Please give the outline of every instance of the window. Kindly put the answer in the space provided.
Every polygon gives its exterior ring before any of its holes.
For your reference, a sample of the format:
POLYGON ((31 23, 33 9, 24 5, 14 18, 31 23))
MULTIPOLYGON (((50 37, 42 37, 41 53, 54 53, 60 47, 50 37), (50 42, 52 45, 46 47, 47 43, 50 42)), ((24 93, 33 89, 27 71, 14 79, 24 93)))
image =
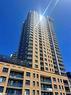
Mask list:
POLYGON ((58 95, 58 92, 55 92, 55 95, 58 95))
POLYGON ((62 79, 60 79, 60 80, 62 84, 62 79))
POLYGON ((63 80, 64 84, 64 85, 68 85, 68 81, 67 80, 63 80))
POLYGON ((62 95, 62 93, 59 94, 62 95))
POLYGON ((39 52, 35 51, 36 54, 39 54, 37 53, 39 52))
POLYGON ((39 59, 43 61, 43 57, 39 57, 41 58, 39 59))
POLYGON ((47 61, 46 57, 45 60, 46 61, 47 61))
POLYGON ((39 82, 37 82, 37 86, 39 86, 39 82))
POLYGON ((46 66, 48 66, 47 62, 46 64, 45 62, 46 66))
POLYGON ((45 57, 48 57, 46 56, 48 55, 44 54, 45 57))
POLYGON ((56 78, 53 78, 53 81, 56 82, 56 78))
POLYGON ((26 80, 26 85, 30 85, 30 80, 26 80))
POLYGON ((8 68, 5 67, 4 66, 2 71, 7 73, 8 72, 8 68))
POLYGON ((42 62, 39 63, 41 64, 39 65, 44 66, 44 63, 42 62))
POLYGON ((39 90, 37 90, 37 95, 39 95, 39 90))
POLYGON ((30 77, 30 72, 26 72, 26 76, 30 77))
POLYGON ((57 85, 54 85, 54 88, 57 89, 57 85))
POLYGON ((35 55, 36 58, 39 58, 37 57, 39 56, 35 55))
POLYGON ((35 81, 33 81, 33 86, 35 86, 35 81))
POLYGON ((39 78, 39 75, 37 73, 37 78, 39 78))
POLYGON ((10 72, 10 76, 13 77, 19 78, 23 78, 24 72, 22 72, 11 70, 10 72))
POLYGON ((38 68, 38 65, 35 64, 35 68, 38 68))
POLYGON ((4 87, 0 86, 0 92, 3 92, 4 87))
POLYGON ((46 70, 48 70, 48 67, 45 67, 46 70))
POLYGON ((35 60, 36 63, 38 63, 38 60, 35 60))
POLYGON ((35 90, 33 90, 33 95, 35 95, 35 90))
POLYGON ((61 86, 59 84, 59 89, 61 89, 61 86))
POLYGON ((53 68, 52 71, 54 71, 53 68))
POLYGON ((61 82, 59 80, 58 78, 58 82, 61 82))
POLYGON ((64 89, 64 87, 62 86, 63 91, 64 89))
POLYGON ((37 44, 34 45, 37 47, 37 44))
POLYGON ((0 78, 0 82, 5 82, 6 81, 6 77, 1 76, 0 78))
POLYGON ((44 71, 44 67, 41 67, 41 71, 44 71))
POLYGON ((25 89, 25 95, 30 95, 30 90, 29 89, 25 89))
POLYGON ((33 73, 33 78, 35 78, 35 73, 33 73))

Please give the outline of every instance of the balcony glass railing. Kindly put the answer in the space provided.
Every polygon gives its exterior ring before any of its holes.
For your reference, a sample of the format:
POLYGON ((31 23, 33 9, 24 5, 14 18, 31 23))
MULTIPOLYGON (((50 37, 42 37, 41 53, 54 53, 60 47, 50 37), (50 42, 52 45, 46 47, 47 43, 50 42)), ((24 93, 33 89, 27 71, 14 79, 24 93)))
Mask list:
POLYGON ((22 95, 22 93, 18 94, 14 93, 7 93, 4 95, 22 95))
POLYGON ((18 87, 22 87, 22 84, 10 84, 9 82, 8 86, 18 87))
POLYGON ((18 78, 22 78, 22 76, 20 75, 10 75, 10 76, 18 78))
POLYGON ((51 83, 51 80, 45 79, 41 79, 41 82, 44 82, 51 83))
POLYGON ((41 88, 41 90, 50 91, 52 91, 52 88, 41 88))

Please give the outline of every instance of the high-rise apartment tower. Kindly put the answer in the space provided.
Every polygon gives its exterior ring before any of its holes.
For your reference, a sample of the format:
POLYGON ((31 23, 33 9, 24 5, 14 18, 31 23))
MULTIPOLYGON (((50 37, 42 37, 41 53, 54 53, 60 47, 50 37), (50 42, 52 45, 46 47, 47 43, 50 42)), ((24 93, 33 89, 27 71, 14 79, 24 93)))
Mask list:
POLYGON ((52 72, 53 73, 60 74, 64 75, 65 73, 65 71, 62 59, 58 45, 55 34, 53 26, 53 20, 49 17, 42 16, 35 11, 34 12, 30 11, 28 14, 27 18, 24 23, 23 25, 23 29, 22 31, 20 43, 18 55, 18 59, 22 60, 23 62, 24 60, 24 65, 44 71, 52 72))

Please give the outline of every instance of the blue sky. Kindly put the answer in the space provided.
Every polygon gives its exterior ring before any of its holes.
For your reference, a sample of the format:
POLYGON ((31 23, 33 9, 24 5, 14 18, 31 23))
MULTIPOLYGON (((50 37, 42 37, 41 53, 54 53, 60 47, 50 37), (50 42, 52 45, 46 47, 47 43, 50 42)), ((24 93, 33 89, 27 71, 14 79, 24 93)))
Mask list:
MULTIPOLYGON (((42 14, 44 11, 50 0, 0 0, 0 54, 3 54, 8 55, 14 52, 17 48, 19 44, 19 40, 22 28, 22 23, 26 17, 29 10, 36 10, 40 12, 42 14)), ((59 44, 59 45, 62 55, 65 67, 67 71, 71 71, 71 0, 59 0, 59 2, 55 8, 52 12, 51 14, 51 11, 53 8, 55 0, 52 0, 53 2, 49 8, 49 10, 47 11, 45 15, 50 15, 54 20, 54 25, 56 34, 59 44)))

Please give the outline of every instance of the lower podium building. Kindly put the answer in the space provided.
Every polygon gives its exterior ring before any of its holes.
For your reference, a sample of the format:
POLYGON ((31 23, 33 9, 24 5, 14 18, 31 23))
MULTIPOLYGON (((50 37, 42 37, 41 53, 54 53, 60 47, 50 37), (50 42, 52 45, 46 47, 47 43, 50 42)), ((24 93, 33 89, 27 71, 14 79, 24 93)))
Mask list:
POLYGON ((70 86, 68 78, 66 76, 65 70, 61 55, 60 50, 58 46, 58 41, 57 43, 56 37, 53 26, 53 19, 47 16, 46 17, 42 15, 42 17, 38 12, 34 11, 30 11, 28 14, 26 19, 24 23, 23 22, 23 27, 20 39, 19 47, 16 54, 12 54, 14 55, 10 57, 10 61, 8 57, 7 58, 2 56, 0 56, 0 95, 71 95, 70 90, 70 86))
POLYGON ((23 67, 23 66, 16 65, 4 62, 0 62, 0 95, 71 95, 70 93, 69 82, 67 77, 65 76, 55 74, 49 73, 45 71, 41 71, 36 69, 23 67))

